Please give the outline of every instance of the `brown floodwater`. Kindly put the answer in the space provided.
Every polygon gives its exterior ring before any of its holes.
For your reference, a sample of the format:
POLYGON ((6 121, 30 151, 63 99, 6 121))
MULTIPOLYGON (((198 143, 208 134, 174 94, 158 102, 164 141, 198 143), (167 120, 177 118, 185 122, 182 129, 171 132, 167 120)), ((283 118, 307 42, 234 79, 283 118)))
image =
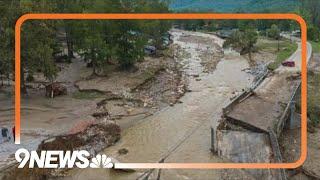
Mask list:
MULTIPOLYGON (((165 108, 151 116, 128 128, 123 130, 122 137, 120 141, 113 146, 106 149, 102 152, 124 163, 156 163, 164 158, 164 162, 175 162, 179 163, 190 162, 222 162, 222 159, 214 155, 210 151, 210 127, 215 127, 222 114, 221 110, 232 98, 250 85, 253 79, 251 75, 241 70, 249 67, 247 61, 238 54, 232 51, 225 51, 225 55, 218 64, 215 70, 211 73, 204 73, 198 58, 197 49, 207 48, 207 44, 202 44, 198 42, 183 42, 179 41, 179 36, 184 35, 185 37, 202 36, 208 38, 218 39, 213 35, 203 34, 176 30, 174 33, 174 42, 182 47, 182 49, 191 53, 193 55, 185 57, 188 59, 180 59, 183 64, 185 73, 188 77, 190 93, 186 93, 180 100, 183 102, 165 108), (126 148, 129 152, 124 155, 118 154, 118 149, 126 148), (200 76, 196 78, 192 76, 196 74, 200 76)), ((74 179, 135 179, 140 177, 147 170, 137 170, 134 172, 122 172, 105 169, 75 169, 68 174, 74 179)), ((160 173, 161 179, 215 179, 222 176, 224 172, 217 170, 179 170, 161 170, 161 173, 157 170, 152 171, 150 179, 156 179, 160 173)))

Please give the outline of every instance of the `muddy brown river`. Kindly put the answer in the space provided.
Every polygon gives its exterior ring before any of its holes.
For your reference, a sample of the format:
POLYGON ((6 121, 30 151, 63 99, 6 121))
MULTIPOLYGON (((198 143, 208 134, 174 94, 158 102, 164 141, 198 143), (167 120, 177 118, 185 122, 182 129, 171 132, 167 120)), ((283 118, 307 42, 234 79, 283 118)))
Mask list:
MULTIPOLYGON (((165 108, 153 115, 146 118, 133 126, 123 130, 122 137, 120 141, 115 145, 104 150, 104 153, 118 160, 123 163, 157 163, 163 158, 165 163, 175 162, 179 163, 190 162, 200 163, 201 162, 222 162, 224 161, 210 152, 210 126, 215 127, 222 113, 222 109, 230 100, 230 98, 235 96, 251 84, 253 77, 242 70, 249 67, 247 61, 238 54, 232 51, 225 51, 224 56, 217 65, 216 69, 211 73, 204 73, 199 60, 199 49, 206 49, 208 45, 198 40, 193 42, 193 36, 201 37, 205 39, 210 38, 216 42, 216 44, 221 45, 222 40, 213 35, 175 30, 173 31, 174 43, 179 45, 185 52, 190 52, 191 56, 187 56, 186 59, 180 59, 189 82, 188 88, 192 91, 187 93, 180 99, 183 102, 165 108), (129 152, 124 155, 118 154, 118 149, 126 148, 129 152), (190 38, 189 42, 179 40, 182 35, 184 39, 190 38), (196 73, 199 77, 193 77, 196 73)), ((221 170, 174 170, 165 169, 161 170, 152 170, 148 179, 217 179, 224 176, 225 171, 221 170)), ((135 170, 135 172, 126 172, 104 169, 76 169, 71 171, 69 175, 74 179, 136 179, 143 176, 149 170, 135 170)), ((228 173, 235 175, 242 172, 239 170, 232 170, 238 173, 228 173)))

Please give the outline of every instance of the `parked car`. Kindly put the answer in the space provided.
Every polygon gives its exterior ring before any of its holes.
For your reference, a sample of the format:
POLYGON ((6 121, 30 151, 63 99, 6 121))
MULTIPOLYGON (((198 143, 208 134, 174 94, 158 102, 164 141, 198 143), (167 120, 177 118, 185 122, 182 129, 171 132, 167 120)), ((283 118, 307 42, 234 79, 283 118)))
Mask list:
POLYGON ((282 62, 283 67, 284 66, 291 67, 295 67, 295 62, 293 61, 284 61, 286 62, 282 62))

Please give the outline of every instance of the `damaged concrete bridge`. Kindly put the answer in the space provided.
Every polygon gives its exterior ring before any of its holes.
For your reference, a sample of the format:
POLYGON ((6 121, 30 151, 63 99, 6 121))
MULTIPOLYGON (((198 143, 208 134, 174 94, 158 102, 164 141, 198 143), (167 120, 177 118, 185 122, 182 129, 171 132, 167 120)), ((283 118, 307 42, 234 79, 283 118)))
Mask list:
MULTIPOLYGON (((267 77, 257 88, 246 91, 233 100, 228 106, 223 109, 223 115, 222 120, 216 130, 213 130, 213 150, 220 156, 227 158, 233 162, 242 163, 246 162, 255 163, 278 163, 282 162, 281 154, 277 140, 281 132, 285 125, 289 126, 290 122, 294 122, 294 117, 290 111, 294 111, 294 103, 296 98, 300 91, 300 77, 285 74, 267 77)), ((263 179, 285 179, 285 174, 280 170, 250 170, 249 173, 256 177, 264 177, 263 179)))
MULTIPOLYGON (((278 142, 278 138, 284 128, 288 128, 300 125, 300 115, 295 112, 295 102, 299 100, 301 89, 300 71, 287 71, 280 67, 282 71, 270 72, 267 71, 261 75, 259 80, 248 90, 245 91, 230 102, 223 110, 223 116, 217 128, 212 128, 212 151, 222 157, 232 162, 241 163, 278 163, 282 162, 281 153, 278 142)), ((273 169, 263 170, 245 170, 255 178, 270 179, 286 179, 285 171, 273 169)), ((301 58, 296 53, 290 57, 297 61, 301 58)), ((311 56, 311 46, 308 45, 308 61, 311 56)))

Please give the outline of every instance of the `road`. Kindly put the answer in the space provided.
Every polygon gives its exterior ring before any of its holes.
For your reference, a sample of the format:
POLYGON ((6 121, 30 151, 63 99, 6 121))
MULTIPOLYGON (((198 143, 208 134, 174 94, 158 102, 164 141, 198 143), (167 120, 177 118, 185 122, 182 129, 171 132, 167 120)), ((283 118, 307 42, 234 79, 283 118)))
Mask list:
MULTIPOLYGON (((301 54, 301 44, 300 39, 296 38, 294 38, 294 40, 298 45, 298 49, 286 60, 289 61, 294 61, 295 63, 295 67, 286 67, 281 65, 280 67, 276 69, 276 72, 281 73, 288 72, 292 73, 301 72, 301 54)), ((312 54, 312 46, 308 41, 307 43, 307 63, 308 63, 312 54)))

